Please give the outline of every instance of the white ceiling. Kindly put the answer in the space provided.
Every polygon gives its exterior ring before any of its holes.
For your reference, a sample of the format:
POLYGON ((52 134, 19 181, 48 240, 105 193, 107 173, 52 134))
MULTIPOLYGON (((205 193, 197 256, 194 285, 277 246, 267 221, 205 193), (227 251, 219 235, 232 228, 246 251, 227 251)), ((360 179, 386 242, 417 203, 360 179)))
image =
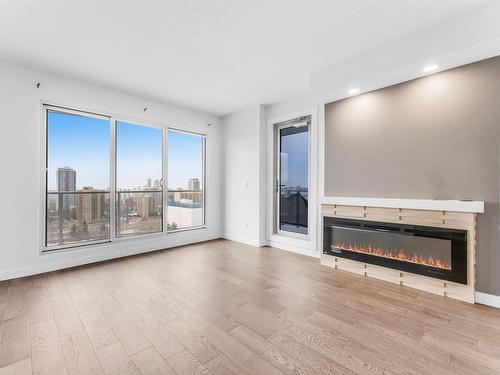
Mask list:
POLYGON ((0 58, 17 63, 70 77, 93 82, 131 93, 200 110, 211 114, 222 115, 256 104, 268 104, 300 95, 309 90, 309 78, 311 74, 337 64, 347 64, 366 53, 405 39, 415 40, 415 36, 441 23, 464 17, 486 4, 478 1, 468 2, 415 1, 393 2, 370 1, 364 2, 92 2, 37 2, 0 2, 0 58))

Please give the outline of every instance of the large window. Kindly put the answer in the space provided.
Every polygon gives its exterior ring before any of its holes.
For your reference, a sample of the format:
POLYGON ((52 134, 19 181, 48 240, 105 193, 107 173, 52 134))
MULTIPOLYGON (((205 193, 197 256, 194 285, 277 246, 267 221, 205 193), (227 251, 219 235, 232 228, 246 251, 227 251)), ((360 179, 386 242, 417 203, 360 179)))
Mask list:
POLYGON ((311 116, 306 116, 282 123, 276 125, 276 195, 277 193, 276 206, 277 232, 286 232, 306 235, 308 232, 308 202, 309 180, 309 128, 311 120, 311 116))
POLYGON ((204 157, 205 141, 204 137, 196 134, 174 131, 168 131, 168 138, 168 229, 172 231, 175 230, 204 226, 204 157))
POLYGON ((44 249, 49 250, 110 241, 124 237, 204 227, 204 187, 205 136, 179 131, 169 130, 165 127, 129 123, 109 117, 48 106, 44 106, 46 124, 46 169, 45 232, 44 249), (168 186, 164 183, 168 165, 168 186))

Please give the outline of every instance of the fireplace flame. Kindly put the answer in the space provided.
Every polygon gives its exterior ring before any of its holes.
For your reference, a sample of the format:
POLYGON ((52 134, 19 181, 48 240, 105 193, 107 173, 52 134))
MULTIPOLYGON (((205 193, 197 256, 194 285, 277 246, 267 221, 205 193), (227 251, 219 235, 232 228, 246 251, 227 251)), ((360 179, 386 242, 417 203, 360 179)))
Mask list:
POLYGON ((331 246, 333 250, 337 249, 376 256, 388 258, 423 265, 442 269, 451 270, 451 265, 433 257, 426 257, 419 255, 408 255, 403 249, 396 252, 376 247, 372 247, 371 245, 365 246, 347 243, 333 243, 331 246))

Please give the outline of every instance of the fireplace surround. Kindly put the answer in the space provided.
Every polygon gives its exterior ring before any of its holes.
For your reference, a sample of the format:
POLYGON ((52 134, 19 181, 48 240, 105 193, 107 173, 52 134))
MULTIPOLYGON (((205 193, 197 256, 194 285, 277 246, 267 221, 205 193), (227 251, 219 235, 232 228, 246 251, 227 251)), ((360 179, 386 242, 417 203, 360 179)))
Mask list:
POLYGON ((475 256, 476 214, 484 212, 484 202, 475 201, 370 198, 325 197, 321 198, 321 226, 322 246, 321 263, 324 265, 397 284, 472 303, 475 303, 475 256))
POLYGON ((394 223, 377 222, 365 220, 325 217, 323 221, 323 253, 363 262, 464 284, 467 284, 467 231, 458 229, 441 228, 425 226, 394 223))

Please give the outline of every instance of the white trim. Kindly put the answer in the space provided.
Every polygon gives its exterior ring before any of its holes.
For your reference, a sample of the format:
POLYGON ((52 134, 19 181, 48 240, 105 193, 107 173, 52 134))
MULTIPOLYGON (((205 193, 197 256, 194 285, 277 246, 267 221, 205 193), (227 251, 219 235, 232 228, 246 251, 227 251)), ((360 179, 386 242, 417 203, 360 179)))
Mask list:
POLYGON ((162 130, 162 178, 161 182, 162 196, 162 222, 163 226, 162 229, 162 233, 167 233, 168 211, 168 149, 168 128, 164 127, 162 130))
POLYGON ((74 251, 82 255, 71 259, 62 260, 57 260, 57 251, 53 252, 44 253, 44 260, 53 257, 54 260, 40 265, 19 268, 7 271, 0 272, 0 281, 22 277, 74 267, 133 255, 180 246, 222 238, 220 234, 212 234, 205 232, 191 233, 181 236, 172 236, 159 238, 148 240, 143 239, 132 241, 125 245, 121 242, 118 242, 95 245, 74 249, 67 249, 66 252, 74 251), (82 250, 86 248, 99 248, 109 250, 96 253, 89 256, 82 250))
POLYGON ((38 212, 36 212, 39 223, 38 228, 39 228, 37 244, 39 245, 35 248, 36 256, 41 256, 46 244, 47 198, 46 194, 48 183, 47 149, 47 107, 41 102, 41 123, 40 144, 39 142, 40 150, 40 157, 39 164, 40 171, 37 182, 38 184, 38 212))
MULTIPOLYGON (((109 193, 110 191, 109 200, 109 232, 110 236, 109 240, 114 241, 117 237, 116 228, 117 230, 116 221, 117 216, 116 209, 117 187, 117 178, 116 180, 117 172, 117 120, 112 118, 109 119, 110 125, 110 157, 109 180, 109 193)), ((48 141, 46 138, 46 142, 48 141)))
POLYGON ((475 292, 475 303, 486 305, 500 309, 500 296, 485 293, 481 292, 475 292))
POLYGON ((325 104, 321 102, 318 106, 318 155, 317 153, 318 161, 318 169, 317 167, 318 175, 318 199, 316 219, 317 227, 316 232, 317 240, 316 244, 319 257, 323 246, 323 222, 321 214, 320 200, 319 197, 323 197, 325 194, 325 160, 326 156, 325 147, 325 104))
POLYGON ((222 238, 228 240, 245 244, 256 247, 261 247, 267 245, 265 244, 261 244, 259 240, 249 237, 227 233, 225 233, 222 238))
POLYGON ((266 215, 267 220, 266 239, 269 243, 280 244, 288 248, 305 249, 316 252, 317 248, 318 232, 318 190, 318 134, 317 127, 318 107, 314 106, 299 111, 269 118, 267 125, 267 153, 268 157, 267 166, 267 195, 268 209, 266 215), (308 220, 309 226, 308 231, 308 235, 301 238, 288 235, 283 235, 276 233, 274 226, 275 222, 274 218, 275 212, 275 159, 274 155, 275 149, 275 125, 279 123, 295 119, 296 117, 311 116, 311 123, 309 127, 310 136, 309 187, 309 194, 308 198, 309 204, 308 220))
POLYGON ((465 212, 484 213, 484 202, 482 201, 439 200, 427 199, 403 199, 381 198, 338 197, 322 197, 319 201, 323 204, 334 204, 356 206, 384 207, 389 208, 397 208, 418 209, 431 210, 446 211, 465 212))
POLYGON ((271 241, 267 244, 271 247, 286 251, 312 257, 318 259, 320 258, 320 252, 299 246, 298 246, 292 243, 287 243, 281 242, 271 241))
POLYGON ((318 132, 318 147, 317 145, 318 153, 318 197, 324 197, 325 194, 324 189, 325 167, 325 103, 320 103, 318 107, 317 134, 318 132))

